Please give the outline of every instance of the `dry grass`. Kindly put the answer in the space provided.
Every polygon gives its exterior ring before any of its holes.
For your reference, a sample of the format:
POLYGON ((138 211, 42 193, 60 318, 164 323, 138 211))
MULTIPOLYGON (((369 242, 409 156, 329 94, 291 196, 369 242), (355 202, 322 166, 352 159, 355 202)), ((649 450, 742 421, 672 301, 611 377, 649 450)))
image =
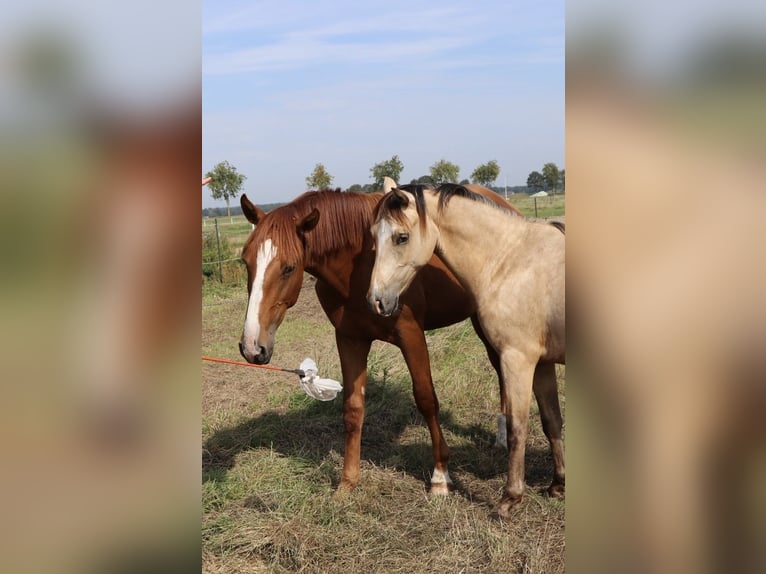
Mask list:
MULTIPOLYGON (((376 342, 369 360, 366 416, 362 446, 362 478, 357 490, 342 496, 334 495, 341 471, 344 439, 340 398, 330 402, 315 402, 301 393, 294 375, 216 364, 203 363, 203 551, 205 572, 407 572, 564 572, 564 504, 539 494, 552 480, 549 450, 534 408, 527 454, 527 495, 510 522, 501 524, 490 516, 505 480, 506 454, 492 447, 498 398, 496 380, 481 345, 466 322, 428 335, 434 377, 442 408, 440 417, 451 452, 450 470, 457 487, 451 497, 430 499, 424 485, 432 466, 430 438, 415 406, 404 361, 396 348, 376 342)), ((315 358, 323 376, 341 379, 332 328, 317 303, 312 279, 307 279, 300 299, 279 330, 272 365, 295 368, 306 355, 315 358)), ((235 359, 245 306, 244 286, 236 289, 215 288, 204 295, 202 352, 235 359)))

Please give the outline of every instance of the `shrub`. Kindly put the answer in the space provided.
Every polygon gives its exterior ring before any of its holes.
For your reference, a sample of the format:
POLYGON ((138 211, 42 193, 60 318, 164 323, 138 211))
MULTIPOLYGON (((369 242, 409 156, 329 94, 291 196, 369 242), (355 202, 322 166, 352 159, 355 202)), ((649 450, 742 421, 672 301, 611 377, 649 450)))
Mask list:
POLYGON ((214 232, 209 233, 203 233, 202 256, 202 274, 208 279, 219 279, 223 281, 229 279, 233 270, 235 275, 240 276, 236 272, 241 266, 240 261, 228 261, 228 260, 237 258, 239 254, 235 252, 227 238, 223 235, 220 236, 220 255, 219 252, 219 246, 214 232), (224 262, 221 266, 223 269, 224 277, 219 277, 219 267, 218 263, 219 259, 224 262))

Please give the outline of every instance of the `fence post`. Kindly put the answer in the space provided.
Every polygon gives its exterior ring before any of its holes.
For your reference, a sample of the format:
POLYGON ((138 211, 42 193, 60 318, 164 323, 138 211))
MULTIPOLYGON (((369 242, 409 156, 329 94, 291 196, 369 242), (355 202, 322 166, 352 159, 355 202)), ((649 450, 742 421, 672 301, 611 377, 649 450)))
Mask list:
POLYGON ((219 272, 219 279, 221 283, 223 283, 222 268, 222 260, 220 242, 219 230, 217 218, 214 219, 215 224, 215 228, 217 245, 218 260, 219 272))
POLYGON ((536 219, 538 216, 537 203, 537 199, 536 197, 532 199, 534 199, 535 217, 536 219))

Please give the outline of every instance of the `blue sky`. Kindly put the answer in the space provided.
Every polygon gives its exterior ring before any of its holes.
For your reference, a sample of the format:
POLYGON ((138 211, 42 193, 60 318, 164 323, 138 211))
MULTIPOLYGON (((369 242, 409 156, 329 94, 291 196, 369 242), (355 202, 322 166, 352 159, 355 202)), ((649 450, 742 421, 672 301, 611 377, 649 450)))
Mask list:
MULTIPOLYGON (((502 169, 496 185, 524 185, 529 173, 551 160, 564 169, 564 1, 361 1, 301 2, 287 0, 250 2, 206 0, 203 4, 203 169, 207 172, 217 161, 227 160, 247 177, 244 190, 255 203, 286 202, 306 190, 305 179, 319 162, 334 176, 333 186, 371 183, 370 167, 397 154, 404 165, 402 183, 429 173, 429 166, 443 158, 460 166, 460 178, 469 178, 474 168, 494 158, 502 169)), ((223 205, 203 190, 203 206, 223 205)))

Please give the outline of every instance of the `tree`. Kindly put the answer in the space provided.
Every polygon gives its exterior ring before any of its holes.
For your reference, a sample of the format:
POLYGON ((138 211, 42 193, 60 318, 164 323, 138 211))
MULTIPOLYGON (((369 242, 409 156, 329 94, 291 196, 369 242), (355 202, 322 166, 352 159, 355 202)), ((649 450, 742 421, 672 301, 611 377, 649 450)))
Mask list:
POLYGON ((562 193, 565 193, 565 170, 561 170, 560 179, 561 184, 562 188, 562 193))
POLYGON ((429 168, 431 177, 435 184, 439 184, 448 182, 451 183, 457 183, 459 176, 460 167, 443 159, 441 159, 435 163, 429 168))
POLYGON ((227 161, 222 161, 215 165, 213 169, 205 174, 205 178, 211 178, 207 184, 211 192, 212 198, 216 200, 224 199, 226 203, 228 217, 231 218, 230 207, 230 199, 238 196, 240 192, 246 176, 237 172, 236 168, 227 161))
POLYGON ((308 188, 318 190, 329 188, 333 181, 334 177, 329 174, 322 163, 317 163, 311 175, 305 178, 308 188))
POLYGON ((485 164, 481 165, 476 168, 471 175, 472 182, 488 187, 496 180, 500 172, 500 168, 496 160, 492 160, 485 164))
POLYGON ((384 177, 388 176, 398 183, 400 175, 404 168, 404 166, 396 154, 389 160, 375 164, 370 170, 372 179, 374 179, 373 187, 376 189, 382 189, 384 177))
POLYGON ((433 185, 434 183, 433 178, 429 175, 424 175, 416 179, 411 180, 411 184, 429 185, 433 185))
POLYGON ((542 174, 546 184, 549 188, 553 190, 554 196, 555 194, 556 188, 561 178, 561 173, 559 169, 555 163, 549 162, 543 166, 542 174))
POLYGON ((533 192, 539 191, 543 188, 545 184, 545 180, 543 176, 540 172, 534 171, 529 174, 527 181, 527 187, 533 192))

